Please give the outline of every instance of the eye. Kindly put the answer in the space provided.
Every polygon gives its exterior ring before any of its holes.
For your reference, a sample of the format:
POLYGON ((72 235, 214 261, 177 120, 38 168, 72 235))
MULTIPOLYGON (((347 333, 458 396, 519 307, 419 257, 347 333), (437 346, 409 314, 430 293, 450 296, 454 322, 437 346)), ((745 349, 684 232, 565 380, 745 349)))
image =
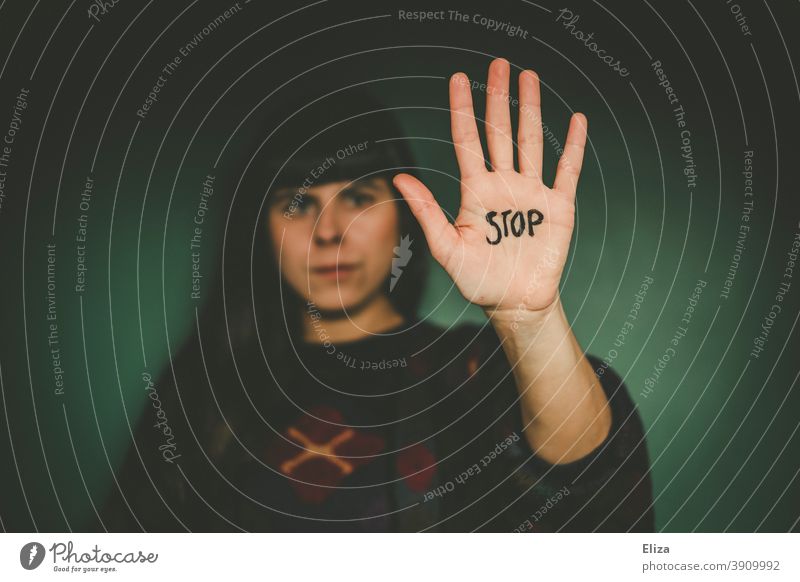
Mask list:
POLYGON ((359 208, 366 206, 373 203, 375 199, 374 195, 356 190, 349 190, 343 193, 344 199, 347 204, 352 207, 359 208))
POLYGON ((286 196, 280 202, 276 202, 276 206, 285 217, 289 217, 299 215, 306 215, 314 207, 315 201, 313 196, 296 191, 292 196, 286 196))
POLYGON ((311 209, 313 201, 307 196, 298 195, 293 199, 295 204, 296 212, 301 213, 307 212, 311 209))

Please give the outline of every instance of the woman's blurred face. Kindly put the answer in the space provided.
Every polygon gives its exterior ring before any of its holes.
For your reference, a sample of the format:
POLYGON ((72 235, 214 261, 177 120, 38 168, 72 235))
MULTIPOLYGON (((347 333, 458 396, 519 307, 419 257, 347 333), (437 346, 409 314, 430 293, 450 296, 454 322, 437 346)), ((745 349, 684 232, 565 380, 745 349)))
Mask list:
POLYGON ((393 191, 384 178, 367 178, 353 182, 343 181, 320 184, 309 188, 302 195, 299 189, 280 189, 271 194, 269 226, 273 247, 284 278, 301 297, 314 302, 320 311, 350 310, 365 303, 377 293, 387 291, 379 288, 389 275, 395 246, 399 244, 399 215, 393 191))

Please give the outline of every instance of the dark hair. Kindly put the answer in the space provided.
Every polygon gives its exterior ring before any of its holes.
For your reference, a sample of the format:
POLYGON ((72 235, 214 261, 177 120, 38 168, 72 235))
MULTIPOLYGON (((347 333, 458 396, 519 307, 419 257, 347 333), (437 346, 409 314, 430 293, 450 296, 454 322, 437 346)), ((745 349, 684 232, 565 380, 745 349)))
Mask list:
MULTIPOLYGON (((393 192, 398 206, 399 232, 413 240, 414 255, 388 299, 409 324, 416 319, 428 266, 428 249, 423 233, 406 202, 392 184, 392 177, 402 171, 414 171, 415 165, 410 150, 392 111, 362 89, 352 87, 321 97, 300 108, 296 103, 275 104, 273 125, 252 145, 253 157, 247 182, 263 185, 249 188, 232 207, 226 236, 224 268, 216 295, 203 310, 204 325, 222 330, 223 297, 228 312, 227 325, 234 356, 246 355, 280 364, 273 372, 281 384, 291 381, 293 362, 296 358, 291 344, 301 337, 302 300, 282 278, 275 260, 267 220, 271 193, 282 187, 296 187, 369 177, 384 177, 393 192), (327 159, 334 160, 323 173, 311 173, 327 159), (365 149, 351 148, 345 156, 336 154, 358 144, 366 144, 365 149), (250 250, 248 258, 241 255, 242 249, 250 250), (255 354, 249 353, 260 344, 261 349, 255 354)), ((390 289, 387 279, 383 289, 390 289)))
MULTIPOLYGON (((306 188, 328 182, 347 181, 362 178, 384 178, 396 198, 399 214, 399 232, 414 240, 414 259, 388 298, 407 321, 415 318, 421 298, 422 283, 427 271, 427 245, 420 227, 400 193, 393 186, 392 177, 400 172, 413 172, 415 165, 413 157, 392 111, 362 89, 349 88, 321 97, 298 109, 295 104, 286 117, 281 115, 268 140, 255 148, 255 160, 263 170, 267 196, 261 209, 259 224, 266 224, 265 212, 271 203, 269 193, 281 187, 306 188), (324 165, 324 172, 315 171, 324 165)), ((259 228, 257 249, 267 251, 272 256, 267 229, 259 228)), ((272 265, 273 276, 277 274, 277 267, 272 265)))
MULTIPOLYGON (((292 412, 293 405, 283 393, 301 369, 292 345, 301 339, 302 300, 282 278, 272 252, 267 219, 271 191, 284 186, 300 187, 326 157, 336 160, 324 174, 315 176, 315 184, 368 177, 384 177, 397 197, 401 235, 410 235, 415 253, 388 298, 410 326, 416 319, 429 259, 424 237, 418 223, 390 180, 397 172, 414 170, 414 161, 392 112, 360 89, 344 89, 304 105, 294 103, 272 104, 269 118, 248 150, 236 177, 228 176, 227 183, 236 184, 236 193, 226 199, 227 211, 214 285, 191 332, 159 378, 158 387, 162 405, 170 419, 176 419, 174 433, 186 446, 180 469, 196 475, 208 475, 206 456, 217 466, 238 461, 250 443, 258 443, 266 431, 292 412), (339 157, 336 153, 347 146, 366 142, 366 147, 339 157), (242 447, 228 446, 241 440, 242 447)), ((143 479, 140 456, 132 446, 118 481, 132 488, 143 479)), ((162 461, 157 470, 167 495, 190 496, 183 476, 166 469, 162 461)), ((155 435, 148 409, 144 411, 135 436, 140 450, 157 454, 157 447, 145 443, 155 435)), ((106 518, 113 522, 113 502, 106 518)), ((118 502, 118 512, 127 513, 118 502)))

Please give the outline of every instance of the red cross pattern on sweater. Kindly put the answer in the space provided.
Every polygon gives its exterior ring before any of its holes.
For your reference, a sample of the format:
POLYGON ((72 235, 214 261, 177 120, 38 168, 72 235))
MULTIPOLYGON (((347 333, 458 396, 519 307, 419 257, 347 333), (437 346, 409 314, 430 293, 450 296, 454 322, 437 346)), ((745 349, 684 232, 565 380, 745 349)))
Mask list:
POLYGON ((338 410, 330 407, 318 407, 310 410, 292 425, 288 426, 284 434, 285 438, 276 437, 267 449, 266 461, 288 478, 291 486, 301 501, 317 504, 323 503, 341 481, 360 467, 368 463, 385 448, 384 439, 379 435, 344 426, 344 418, 338 410))

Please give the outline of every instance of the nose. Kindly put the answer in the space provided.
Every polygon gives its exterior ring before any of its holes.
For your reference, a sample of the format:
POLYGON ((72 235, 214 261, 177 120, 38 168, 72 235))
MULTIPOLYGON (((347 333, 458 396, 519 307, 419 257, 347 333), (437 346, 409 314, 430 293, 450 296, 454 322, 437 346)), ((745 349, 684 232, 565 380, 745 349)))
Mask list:
POLYGON ((314 240, 316 244, 321 245, 339 244, 342 239, 342 230, 335 204, 332 203, 322 210, 314 230, 314 240))

